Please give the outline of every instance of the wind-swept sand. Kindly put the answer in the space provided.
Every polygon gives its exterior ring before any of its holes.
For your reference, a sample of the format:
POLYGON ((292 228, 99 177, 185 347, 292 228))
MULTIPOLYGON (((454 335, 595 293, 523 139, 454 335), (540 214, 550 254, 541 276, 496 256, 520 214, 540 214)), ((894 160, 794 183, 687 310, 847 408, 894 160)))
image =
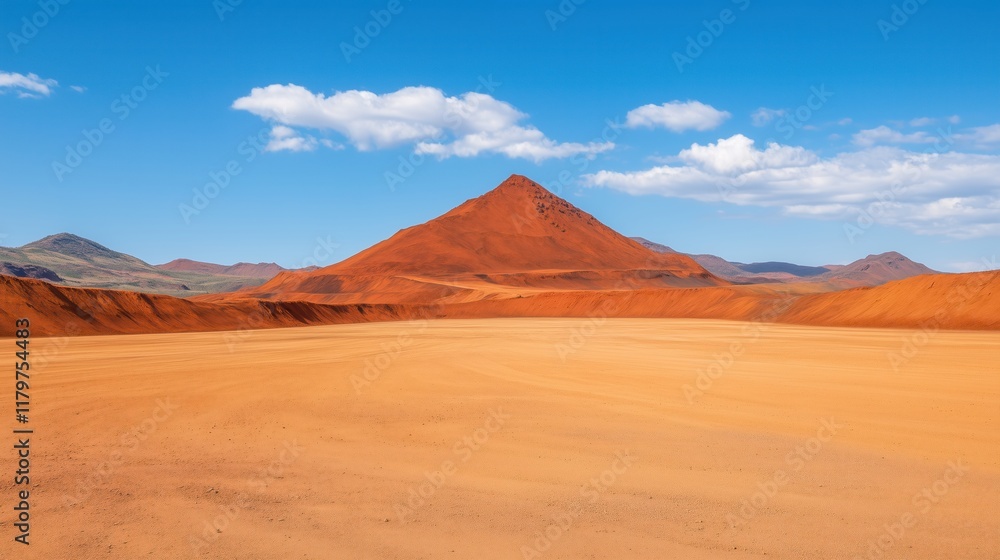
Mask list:
MULTIPOLYGON (((1000 364, 996 363, 997 333, 820 328, 699 320, 629 319, 492 319, 343 325, 249 332, 234 342, 232 332, 36 339, 33 348, 49 358, 34 368, 32 548, 14 547, 5 505, 3 552, 23 558, 525 558, 670 558, 998 558, 1000 495, 1000 364), (886 550, 870 557, 867 550, 880 539, 886 550)), ((7 476, 0 487, 7 504, 15 489, 7 476)), ((11 385, 4 385, 0 399, 12 403, 11 385)), ((9 451, 0 460, 12 472, 9 451)))

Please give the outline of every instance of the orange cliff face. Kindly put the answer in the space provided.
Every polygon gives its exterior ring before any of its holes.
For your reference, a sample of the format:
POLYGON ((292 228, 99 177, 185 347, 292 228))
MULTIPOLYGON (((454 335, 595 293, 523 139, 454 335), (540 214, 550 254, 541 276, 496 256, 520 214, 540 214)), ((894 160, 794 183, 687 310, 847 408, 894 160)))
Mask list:
MULTIPOLYGON (((525 177, 514 174, 492 191, 466 202, 436 219, 400 231, 390 238, 343 261, 311 273, 283 273, 260 287, 240 292, 237 297, 257 297, 280 300, 301 300, 329 303, 375 302, 382 303, 424 303, 437 300, 456 301, 510 297, 539 289, 620 289, 722 285, 729 283, 714 276, 686 255, 656 253, 607 227, 598 220, 525 177)), ((208 301, 224 300, 231 296, 203 296, 208 301)))
POLYGON ((32 336, 62 336, 215 331, 237 331, 234 340, 241 340, 247 331, 256 329, 405 319, 412 317, 431 317, 430 311, 389 305, 377 306, 361 305, 339 306, 314 304, 303 302, 278 302, 251 300, 217 303, 196 302, 164 295, 98 289, 62 287, 38 280, 0 276, 0 337, 14 336, 16 319, 29 318, 32 336))

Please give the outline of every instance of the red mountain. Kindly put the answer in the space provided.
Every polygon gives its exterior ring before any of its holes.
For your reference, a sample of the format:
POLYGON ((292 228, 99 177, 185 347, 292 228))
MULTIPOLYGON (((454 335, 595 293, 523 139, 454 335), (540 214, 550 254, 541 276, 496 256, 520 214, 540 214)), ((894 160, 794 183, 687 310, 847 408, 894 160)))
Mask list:
MULTIPOLYGON (((513 175, 496 188, 428 222, 399 231, 396 235, 339 263, 311 273, 283 273, 259 287, 239 292, 238 297, 259 297, 271 299, 345 303, 354 302, 415 303, 437 300, 466 301, 488 297, 517 297, 512 291, 536 289, 627 289, 641 287, 704 286, 725 284, 686 255, 657 253, 607 227, 598 220, 525 177, 513 175)), ((202 296, 213 301, 221 296, 202 296)))
POLYGON ((238 263, 234 265, 225 265, 196 261, 188 259, 176 259, 167 263, 154 266, 159 269, 174 272, 190 272, 206 274, 270 279, 286 269, 274 263, 238 263))

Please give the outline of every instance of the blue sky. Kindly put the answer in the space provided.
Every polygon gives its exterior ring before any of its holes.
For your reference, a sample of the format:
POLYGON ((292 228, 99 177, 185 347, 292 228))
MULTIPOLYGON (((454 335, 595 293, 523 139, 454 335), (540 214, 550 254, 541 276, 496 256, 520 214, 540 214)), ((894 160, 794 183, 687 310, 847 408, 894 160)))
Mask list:
POLYGON ((711 253, 739 261, 783 260, 812 265, 842 263, 893 249, 940 270, 974 270, 997 255, 1000 215, 1000 4, 985 1, 823 2, 720 0, 702 2, 504 1, 422 3, 405 0, 363 2, 6 0, 0 20, 0 193, 8 209, 0 219, 0 244, 14 246, 67 230, 156 264, 181 257, 217 262, 274 261, 289 267, 336 262, 408 226, 427 220, 495 186, 512 172, 529 176, 624 234, 643 236, 686 252, 711 253))

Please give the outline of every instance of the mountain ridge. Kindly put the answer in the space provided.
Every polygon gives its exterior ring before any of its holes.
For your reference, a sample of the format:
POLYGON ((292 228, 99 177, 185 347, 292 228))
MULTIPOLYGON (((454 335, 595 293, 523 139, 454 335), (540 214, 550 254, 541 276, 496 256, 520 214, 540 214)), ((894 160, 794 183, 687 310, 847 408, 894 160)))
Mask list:
MULTIPOLYGON (((925 274, 944 274, 912 260, 895 250, 883 253, 869 255, 846 265, 831 265, 816 267, 778 261, 773 261, 747 264, 724 259, 715 255, 705 254, 689 254, 693 259, 717 276, 739 283, 804 282, 824 282, 833 284, 837 287, 872 286, 925 274)), ((641 237, 633 238, 652 250, 663 248, 676 253, 672 248, 662 245, 641 237)))
POLYGON ((34 277, 68 287, 108 289, 171 295, 182 297, 215 292, 228 292, 259 284, 268 278, 254 272, 255 265, 223 267, 230 273, 218 274, 162 269, 131 255, 111 249, 99 243, 74 234, 64 232, 47 236, 19 247, 0 247, 0 275, 19 277, 34 277))
POLYGON ((179 258, 166 263, 154 266, 159 269, 174 272, 192 272, 196 273, 269 279, 281 272, 288 270, 273 262, 267 262, 253 263, 241 262, 231 265, 224 265, 183 258, 179 258))

